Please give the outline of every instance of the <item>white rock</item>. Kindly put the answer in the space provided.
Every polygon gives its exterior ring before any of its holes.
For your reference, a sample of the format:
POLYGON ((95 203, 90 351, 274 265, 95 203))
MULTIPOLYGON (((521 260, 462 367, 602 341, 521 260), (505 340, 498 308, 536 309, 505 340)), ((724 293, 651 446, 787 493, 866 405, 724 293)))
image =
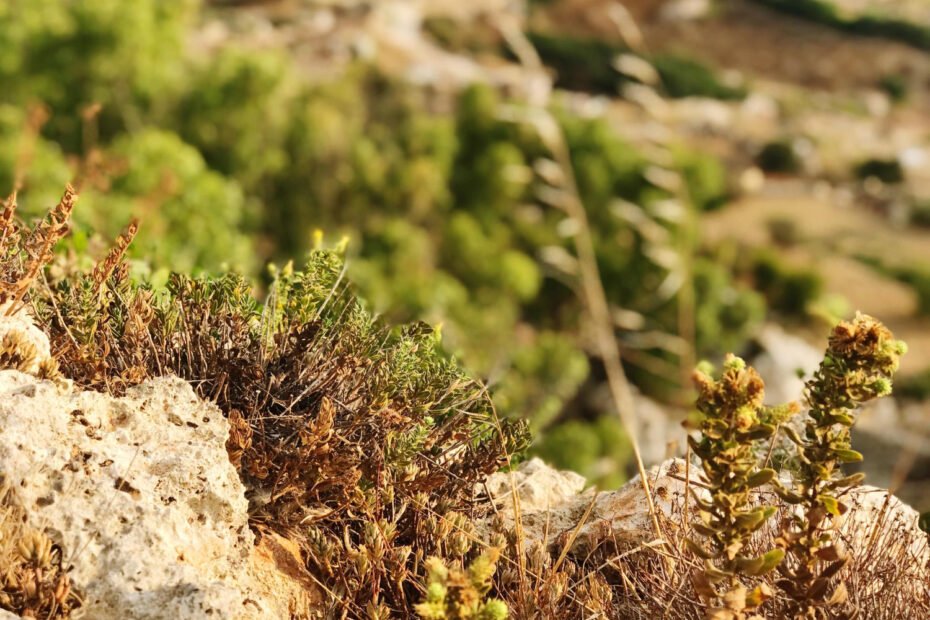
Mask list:
POLYGON ((562 504, 568 498, 574 497, 582 491, 586 483, 585 478, 577 473, 569 471, 557 471, 548 466, 540 458, 534 458, 520 465, 518 470, 512 473, 502 472, 493 474, 486 480, 485 484, 492 497, 500 501, 507 499, 516 491, 519 496, 522 507, 527 510, 545 510, 562 504))
POLYGON ((663 20, 670 21, 689 21, 703 18, 709 14, 713 5, 710 0, 672 0, 664 5, 660 12, 660 16, 663 20))
MULTIPOLYGON (((511 489, 518 491, 522 526, 528 542, 538 542, 548 545, 565 540, 567 535, 574 535, 573 551, 582 555, 605 540, 611 539, 648 544, 658 540, 643 486, 638 475, 617 491, 596 493, 592 490, 581 492, 585 482, 570 472, 558 472, 535 459, 521 465, 512 475, 496 474, 489 479, 489 489, 496 500, 497 512, 508 527, 514 524, 513 500, 509 495, 511 489)), ((918 528, 919 512, 886 491, 870 486, 862 486, 849 495, 850 509, 840 527, 841 537, 846 541, 854 559, 861 554, 862 561, 872 552, 870 540, 891 541, 905 549, 914 563, 914 570, 925 574, 930 566, 930 539, 918 528)), ((679 524, 687 493, 686 473, 696 480, 699 470, 693 466, 688 470, 683 459, 671 459, 647 471, 647 477, 657 515, 679 524)))
POLYGON ((575 472, 554 470, 537 457, 523 463, 513 472, 501 472, 490 475, 484 485, 508 528, 514 525, 514 503, 516 498, 521 518, 521 523, 528 540, 547 544, 564 531, 574 526, 585 510, 585 504, 595 497, 593 488, 582 494, 586 482, 584 478, 575 472))
POLYGON ((289 617, 286 605, 264 595, 269 588, 253 585, 253 535, 249 528, 243 486, 224 449, 229 427, 219 409, 200 400, 186 382, 172 377, 145 382, 120 399, 94 392, 71 391, 11 370, 0 371, 0 466, 26 512, 29 527, 44 530, 64 551, 64 565, 74 565, 69 576, 84 596, 83 617, 99 620, 135 619, 270 618, 289 617))
POLYGON ((765 404, 776 405, 799 400, 803 394, 804 380, 799 374, 808 379, 818 367, 823 357, 823 351, 819 350, 800 338, 785 332, 779 325, 767 324, 760 331, 756 339, 763 349, 762 353, 752 360, 752 364, 762 377, 765 383, 765 404))
POLYGON ((743 171, 739 177, 739 186, 741 191, 746 194, 757 194, 764 188, 766 180, 764 172, 759 168, 755 166, 751 166, 743 171))

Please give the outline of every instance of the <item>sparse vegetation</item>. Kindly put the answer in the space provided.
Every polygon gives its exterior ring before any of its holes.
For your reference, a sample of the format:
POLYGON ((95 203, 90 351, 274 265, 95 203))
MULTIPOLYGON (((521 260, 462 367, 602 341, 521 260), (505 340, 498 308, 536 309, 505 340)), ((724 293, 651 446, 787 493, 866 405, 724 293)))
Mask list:
POLYGON ((898 74, 891 74, 882 78, 879 83, 880 88, 887 93, 891 100, 896 103, 900 103, 906 100, 909 92, 909 84, 906 76, 898 74))
POLYGON ((698 392, 698 418, 694 422, 701 434, 701 440, 688 439, 692 449, 700 461, 708 486, 709 500, 696 500, 700 520, 690 525, 703 538, 687 540, 693 551, 706 562, 704 571, 697 576, 695 586, 710 607, 708 617, 742 619, 764 604, 773 594, 767 585, 757 585, 750 591, 744 582, 745 577, 759 576, 774 570, 784 558, 784 549, 773 548, 757 556, 746 553, 754 536, 778 510, 775 506, 751 505, 752 490, 772 482, 776 476, 776 471, 758 463, 754 444, 774 436, 781 421, 777 415, 763 409, 764 385, 760 377, 738 357, 731 356, 726 359, 723 376, 718 382, 699 370, 694 374, 698 392))
MULTIPOLYGON (((488 394, 439 352, 437 335, 422 323, 399 331, 385 328, 362 308, 347 286, 341 259, 332 252, 314 250, 303 272, 288 266, 275 272, 267 303, 258 303, 244 279, 234 275, 194 278, 174 274, 162 290, 132 282, 124 257, 135 227, 120 237, 109 254, 88 273, 74 273, 45 286, 37 281, 53 258, 51 247, 64 233, 76 196, 70 189, 50 216, 31 233, 8 227, 3 242, 4 304, 28 303, 51 338, 52 351, 64 374, 78 385, 117 394, 151 376, 173 373, 190 381, 204 398, 214 400, 229 417, 233 429, 227 448, 251 494, 252 524, 289 535, 300 545, 319 580, 351 591, 327 603, 352 615, 370 605, 383 617, 386 609, 409 609, 419 598, 413 586, 428 554, 455 561, 472 555, 474 540, 460 531, 471 523, 473 486, 526 444, 522 425, 495 419, 488 394)), ((12 222, 16 202, 11 199, 3 216, 12 222)))

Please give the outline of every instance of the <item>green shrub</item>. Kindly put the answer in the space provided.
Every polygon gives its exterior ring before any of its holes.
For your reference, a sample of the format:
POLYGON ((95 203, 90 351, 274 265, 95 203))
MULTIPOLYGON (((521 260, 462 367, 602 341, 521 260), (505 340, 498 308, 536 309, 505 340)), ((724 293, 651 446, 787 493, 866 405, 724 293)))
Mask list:
POLYGON ((82 146, 81 110, 92 104, 102 104, 98 121, 101 138, 105 140, 130 126, 138 126, 144 116, 160 115, 182 87, 186 76, 183 60, 185 39, 197 3, 193 0, 140 0, 128 3, 117 0, 83 0, 79 2, 34 2, 15 0, 0 6, 0 46, 4 51, 0 60, 0 80, 4 85, 0 101, 21 106, 37 100, 50 107, 51 115, 45 134, 60 142, 66 151, 78 151, 82 146))
MULTIPOLYGON (((112 0, 56 1, 47 14, 21 3, 6 13, 28 21, 29 41, 7 21, 0 23, 0 36, 11 45, 1 61, 15 86, 0 92, 0 193, 13 189, 14 171, 30 135, 23 110, 27 92, 45 93, 30 82, 51 79, 58 73, 89 79, 52 101, 53 120, 37 138, 19 197, 23 214, 38 215, 56 199, 57 186, 90 170, 71 245, 80 252, 92 248, 90 230, 112 239, 129 217, 138 217, 142 226, 128 254, 149 264, 133 263, 134 273, 162 283, 169 269, 215 272, 229 267, 268 284, 258 267, 269 258, 283 263, 303 256, 323 229, 335 240, 346 236, 351 259, 346 270, 374 311, 393 321, 427 320, 442 327, 444 347, 497 389, 495 398, 502 416, 530 420, 536 429, 580 414, 570 405, 591 371, 584 340, 585 311, 571 280, 572 222, 546 202, 547 182, 538 165, 551 155, 532 126, 500 119, 501 96, 486 86, 461 92, 451 115, 425 113, 427 93, 360 66, 329 82, 309 84, 294 63, 276 53, 225 49, 199 58, 184 58, 181 45, 194 7, 186 2, 135 2, 125 21, 115 18, 112 0), (27 74, 26 67, 43 66, 36 40, 94 53, 49 56, 55 63, 27 74), (93 122, 76 122, 90 93, 103 105, 96 137, 93 122), (155 34, 123 31, 148 24, 155 34), (149 49, 154 37, 164 38, 164 49, 149 49), (86 20, 95 10, 103 16, 91 26, 86 20)), ((595 236, 597 258, 611 305, 642 315, 644 331, 679 333, 679 291, 669 286, 670 257, 691 262, 689 212, 677 219, 662 212, 671 194, 647 181, 648 158, 618 137, 608 122, 553 109, 567 139, 574 171, 595 236)), ((758 298, 733 283, 726 273, 703 270, 696 285, 697 345, 706 351, 739 342, 759 323, 758 298)), ((710 157, 678 148, 668 166, 683 177, 691 211, 712 209, 727 198, 725 169, 710 157)), ((631 369, 640 383, 661 396, 679 383, 680 374, 631 369)), ((615 81, 610 45, 569 42, 570 53, 592 49, 604 59, 603 67, 615 81)), ((646 351, 674 370, 680 352, 646 351)))
POLYGON ((747 93, 746 88, 730 86, 722 83, 710 68, 693 59, 665 54, 652 57, 651 61, 660 75, 665 92, 672 98, 680 98, 696 96, 727 100, 741 100, 745 98, 747 93))
POLYGON ((797 220, 789 216, 774 216, 766 221, 766 226, 768 230, 769 236, 774 244, 783 247, 789 247, 796 246, 801 239, 801 233, 797 220))
MULTIPOLYGON (((526 446, 524 425, 496 419, 487 391, 441 351, 439 335, 423 323, 395 329, 383 324, 364 309, 345 280, 342 259, 336 253, 320 250, 310 253, 303 271, 276 269, 265 301, 257 300, 243 277, 232 274, 201 278, 174 273, 162 289, 132 281, 124 255, 135 232, 134 225, 90 271, 70 270, 47 285, 39 276, 55 258, 51 247, 66 234, 77 196, 70 186, 53 212, 31 230, 14 227, 15 206, 8 202, 0 216, 5 233, 0 241, 0 304, 30 305, 58 357, 39 369, 44 378, 57 378, 59 370, 79 387, 118 393, 151 377, 172 373, 188 381, 202 398, 214 401, 231 423, 226 449, 250 495, 250 520, 293 540, 327 597, 324 605, 347 614, 368 608, 370 617, 386 618, 390 609, 412 618, 417 584, 427 581, 426 571, 438 571, 437 560, 424 567, 427 556, 458 562, 473 552, 475 523, 464 515, 472 509, 475 485, 526 446)), ((493 559, 480 557, 471 564, 472 587, 486 594, 493 572, 493 559)), ((494 618, 504 617, 500 603, 475 602, 494 618)), ((460 580, 455 573, 441 583, 452 595, 460 580)))
MULTIPOLYGON (((527 35, 545 64, 556 71, 556 86, 570 90, 578 90, 616 96, 622 86, 631 80, 614 69, 614 61, 619 55, 631 52, 628 48, 596 38, 573 37, 532 32, 527 35)), ((645 57, 654 66, 660 77, 665 94, 673 98, 679 98, 695 96, 731 100, 743 99, 746 95, 746 89, 728 86, 720 82, 713 70, 695 60, 668 54, 645 57)))
POLYGON ((764 172, 774 173, 795 174, 801 170, 801 163, 792 143, 787 140, 780 140, 766 143, 756 156, 755 162, 764 172))
POLYGON ((897 184, 904 181, 904 172, 900 162, 896 159, 869 159, 856 166, 855 171, 856 177, 863 180, 874 177, 886 184, 897 184))
POLYGON ((41 217, 50 206, 55 204, 60 196, 61 190, 72 178, 73 172, 60 145, 54 141, 35 135, 29 127, 28 113, 22 107, 0 103, 0 195, 5 195, 14 189, 14 174, 21 172, 23 176, 18 200, 23 214, 29 217, 41 217), (26 164, 25 170, 18 171, 21 163, 26 164), (20 162, 27 155, 28 161, 20 162))
POLYGON ((930 227, 930 200, 923 200, 921 201, 917 201, 912 204, 910 216, 910 222, 916 226, 925 227, 930 227))
POLYGON ((703 353, 719 353, 740 348, 744 345, 745 335, 763 322, 766 314, 766 300, 761 294, 735 282, 726 269, 710 259, 701 258, 696 260, 692 266, 696 301, 695 322, 697 337, 697 349, 703 353))
POLYGON ((909 87, 908 81, 906 76, 899 74, 891 74, 881 78, 879 85, 882 90, 887 93, 893 102, 900 103, 907 99, 909 87))
POLYGON ((917 265, 898 269, 897 268, 896 273, 898 280, 911 286, 917 297, 917 310, 920 315, 930 315, 930 265, 917 265))
POLYGON ((269 52, 259 53, 244 50, 226 49, 192 70, 191 85, 179 101, 176 114, 177 131, 184 140, 196 146, 210 166, 223 174, 235 176, 239 182, 250 188, 281 169, 287 163, 283 144, 292 108, 290 98, 295 87, 293 70, 285 58, 269 52))
POLYGON ((106 154, 120 170, 111 176, 109 187, 104 192, 89 192, 84 199, 93 209, 79 210, 76 219, 83 230, 96 232, 112 239, 119 233, 119 223, 138 218, 142 230, 133 244, 131 255, 161 267, 189 273, 202 269, 215 271, 232 269, 244 273, 253 273, 257 266, 251 241, 241 233, 249 216, 245 194, 237 183, 208 168, 198 150, 180 140, 176 134, 152 129, 118 137, 106 154))
POLYGON ((810 305, 819 298, 823 290, 823 280, 815 270, 807 268, 796 268, 787 266, 772 252, 762 251, 757 253, 753 260, 752 273, 754 288, 764 295, 770 308, 786 316, 797 317, 805 316, 810 305))
POLYGON ((627 51, 627 49, 595 38, 577 38, 530 32, 528 36, 543 62, 556 72, 555 86, 570 90, 578 90, 609 95, 617 95, 622 84, 628 80, 614 69, 612 63, 618 55, 627 51))
POLYGON ((884 259, 865 255, 857 255, 856 259, 883 275, 894 279, 911 287, 917 299, 917 313, 923 315, 930 314, 930 263, 920 262, 914 264, 900 265, 895 265, 885 261, 884 259))
POLYGON ((930 399, 930 367, 916 374, 903 377, 896 382, 895 395, 901 398, 918 401, 924 401, 930 399))
POLYGON ((887 38, 905 43, 919 49, 930 50, 930 28, 923 24, 913 23, 898 18, 867 14, 849 17, 844 16, 833 3, 822 0, 754 0, 756 2, 777 10, 781 11, 856 35, 887 38))
POLYGON ((729 188, 726 169, 720 160, 701 152, 679 149, 675 154, 676 166, 680 170, 686 184, 689 200, 701 211, 712 211, 720 208, 726 204, 732 196, 729 188))
MULTIPOLYGON (((108 172, 84 194, 84 206, 75 216, 75 243, 84 244, 92 232, 112 240, 119 234, 126 222, 136 217, 142 224, 142 229, 131 250, 131 256, 145 260, 150 266, 192 272, 200 269, 217 270, 223 267, 253 274, 257 264, 253 243, 242 233, 250 216, 246 197, 237 183, 207 168, 199 151, 184 142, 174 133, 152 129, 147 129, 131 134, 122 134, 107 148, 98 152, 97 165, 108 172)), ((19 195, 20 213, 29 218, 40 217, 58 198, 54 196, 75 172, 56 143, 23 130, 23 116, 4 106, 0 108, 0 144, 8 145, 1 152, 10 158, 0 162, 0 188, 12 189, 14 180, 11 175, 25 141, 33 141, 32 156, 19 195)))

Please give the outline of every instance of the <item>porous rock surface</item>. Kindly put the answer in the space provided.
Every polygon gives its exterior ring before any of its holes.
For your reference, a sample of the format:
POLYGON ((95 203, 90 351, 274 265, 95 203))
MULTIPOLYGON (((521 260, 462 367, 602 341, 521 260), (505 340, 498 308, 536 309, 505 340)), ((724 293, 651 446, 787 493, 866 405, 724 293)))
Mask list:
MULTIPOLYGON (((494 474, 485 483, 506 528, 514 525, 514 503, 519 506, 521 528, 529 540, 541 542, 547 546, 568 535, 574 535, 574 548, 588 546, 608 532, 633 540, 651 540, 655 538, 645 492, 638 476, 616 491, 599 492, 592 487, 585 490, 586 480, 574 472, 558 471, 535 458, 522 464, 512 473, 503 472, 494 474), (518 497, 515 503, 514 489, 518 497)), ((685 462, 680 459, 670 459, 650 470, 648 478, 657 510, 661 510, 670 519, 678 509, 685 492, 685 462)))
POLYGON ((26 512, 29 527, 44 530, 63 550, 64 566, 73 566, 69 576, 85 598, 81 616, 98 620, 121 619, 288 618, 295 601, 293 580, 278 572, 268 552, 257 552, 248 522, 244 489, 226 454, 227 422, 216 407, 201 401, 185 381, 168 377, 146 382, 118 398, 37 379, 16 371, 4 370, 0 372, 0 468, 26 512))

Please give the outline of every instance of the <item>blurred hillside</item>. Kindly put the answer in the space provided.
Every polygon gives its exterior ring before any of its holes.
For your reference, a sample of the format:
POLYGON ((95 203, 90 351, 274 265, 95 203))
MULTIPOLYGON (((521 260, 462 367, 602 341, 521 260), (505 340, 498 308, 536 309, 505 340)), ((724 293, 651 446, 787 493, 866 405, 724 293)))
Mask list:
MULTIPOLYGON (((441 0, 171 0, 48 2, 15 1, 0 6, 0 80, 0 192, 18 188, 25 212, 41 214, 67 179, 77 177, 85 187, 72 249, 100 248, 134 217, 142 222, 133 250, 138 276, 159 287, 168 269, 216 271, 231 265, 264 285, 267 262, 298 261, 314 244, 347 245, 350 278, 375 310, 399 321, 424 320, 441 327, 446 348, 490 384, 501 414, 529 419, 539 438, 533 449, 608 486, 621 481, 630 450, 609 398, 580 289, 579 222, 564 209, 574 178, 586 214, 626 373, 636 387, 641 439, 650 461, 662 458, 690 399, 688 376, 696 360, 732 351, 762 356, 775 347, 769 322, 781 322, 794 336, 773 337, 804 355, 805 340, 820 350, 829 322, 859 310, 878 316, 911 345, 900 405, 871 427, 890 456, 911 455, 917 497, 930 477, 925 401, 930 395, 930 53, 920 42, 930 29, 926 2, 806 1, 788 7, 774 0, 566 0, 445 2, 441 0), (564 139, 569 167, 555 153, 564 139)), ((789 381, 798 367, 775 361, 772 382, 789 381)))

